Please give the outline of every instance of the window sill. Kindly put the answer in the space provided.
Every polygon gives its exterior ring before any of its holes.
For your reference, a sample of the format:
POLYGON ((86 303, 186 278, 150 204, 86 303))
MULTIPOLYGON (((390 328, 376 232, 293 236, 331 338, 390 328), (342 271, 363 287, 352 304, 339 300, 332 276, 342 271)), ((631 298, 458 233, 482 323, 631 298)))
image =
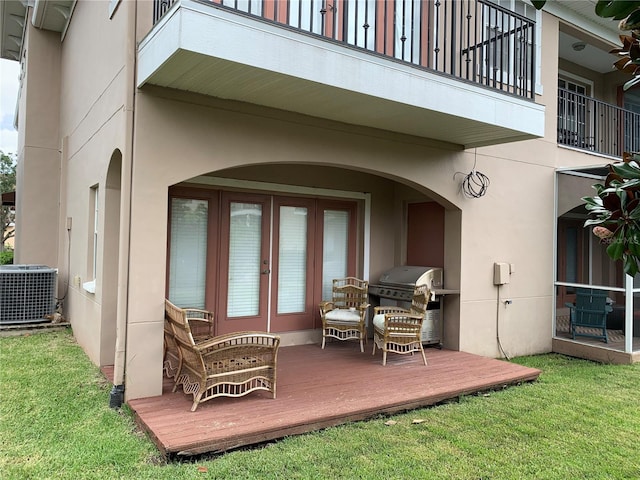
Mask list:
POLYGON ((96 283, 95 279, 91 281, 83 283, 82 286, 84 290, 92 294, 95 294, 95 289, 96 283))

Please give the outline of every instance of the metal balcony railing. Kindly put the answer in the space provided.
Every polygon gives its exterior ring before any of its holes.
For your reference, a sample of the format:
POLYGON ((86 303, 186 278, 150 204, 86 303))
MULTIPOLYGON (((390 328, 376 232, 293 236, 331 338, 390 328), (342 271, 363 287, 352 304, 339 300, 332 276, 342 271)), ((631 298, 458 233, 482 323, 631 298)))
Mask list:
POLYGON ((557 130, 558 144, 569 146, 609 156, 620 157, 623 152, 640 152, 640 114, 565 89, 558 88, 558 115, 557 130))
MULTIPOLYGON (((409 64, 417 68, 424 68, 522 97, 533 100, 535 83, 535 21, 485 0, 214 0, 195 0, 218 8, 223 8, 309 34, 320 36, 329 41, 336 42, 409 64)), ((154 0, 154 24, 179 0, 154 0)))

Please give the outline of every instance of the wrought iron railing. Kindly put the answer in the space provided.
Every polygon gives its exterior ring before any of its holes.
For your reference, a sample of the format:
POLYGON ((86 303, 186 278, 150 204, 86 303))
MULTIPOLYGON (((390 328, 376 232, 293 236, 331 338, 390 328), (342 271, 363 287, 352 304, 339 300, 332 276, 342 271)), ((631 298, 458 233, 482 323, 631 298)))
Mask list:
MULTIPOLYGON (((233 10, 240 14, 252 16, 367 51, 421 68, 429 69, 522 97, 533 99, 535 83, 535 21, 485 0, 215 0, 195 0, 215 7, 233 10)), ((177 0, 154 0, 154 24, 166 13, 177 0)))
POLYGON ((585 95, 576 93, 566 89, 558 88, 558 110, 557 135, 559 144, 573 147, 609 156, 620 157, 623 152, 640 152, 640 115, 629 110, 594 99, 585 95))

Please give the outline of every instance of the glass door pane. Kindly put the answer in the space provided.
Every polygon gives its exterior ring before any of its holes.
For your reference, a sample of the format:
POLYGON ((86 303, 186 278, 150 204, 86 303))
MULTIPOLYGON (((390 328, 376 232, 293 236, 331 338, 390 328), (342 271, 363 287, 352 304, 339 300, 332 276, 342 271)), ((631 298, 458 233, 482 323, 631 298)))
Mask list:
POLYGON ((181 307, 205 308, 206 267, 207 247, 208 201, 192 199, 171 198, 170 262, 169 289, 168 295, 170 301, 181 307))
POLYGON ((336 278, 343 278, 347 276, 348 264, 348 256, 349 212, 342 210, 324 210, 323 237, 323 258, 322 281, 322 300, 330 300, 332 296, 332 280, 336 278))
POLYGON ((308 222, 307 207, 281 206, 279 214, 280 223, 279 228, 278 267, 278 291, 277 314, 304 312, 306 305, 307 275, 307 228, 308 222))
POLYGON ((259 314, 260 302, 260 281, 262 230, 262 204, 230 202, 229 262, 227 303, 227 317, 233 317, 254 316, 259 314))

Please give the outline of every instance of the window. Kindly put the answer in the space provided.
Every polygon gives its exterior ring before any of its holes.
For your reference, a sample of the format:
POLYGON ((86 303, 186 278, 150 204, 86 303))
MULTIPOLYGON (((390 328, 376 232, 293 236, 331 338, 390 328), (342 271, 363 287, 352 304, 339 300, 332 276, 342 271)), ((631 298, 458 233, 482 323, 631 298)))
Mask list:
POLYGON ((95 293, 95 289, 97 273, 98 257, 99 231, 99 187, 96 185, 90 188, 89 215, 89 219, 88 223, 89 227, 88 266, 88 272, 87 277, 91 279, 90 281, 83 283, 83 289, 90 293, 95 293))
POLYGON ((304 312, 306 308, 307 274, 307 249, 308 213, 306 208, 293 206, 280 206, 279 222, 278 283, 278 314, 304 312))
POLYGON ((589 106, 588 102, 589 86, 576 80, 565 78, 558 78, 558 143, 575 147, 593 149, 593 136, 591 132, 592 122, 589 121, 589 106))
POLYGON ((170 246, 169 285, 168 296, 170 301, 178 306, 185 307, 205 308, 206 274, 206 265, 208 234, 208 201, 196 199, 171 198, 170 233, 170 246))
POLYGON ((636 89, 631 89, 633 90, 624 91, 623 98, 623 106, 625 110, 624 114, 624 151, 629 152, 636 152, 640 151, 640 91, 636 89))
POLYGON ((349 232, 349 211, 333 210, 328 209, 324 211, 324 216, 322 264, 322 300, 330 300, 332 295, 332 280, 335 278, 343 278, 347 276, 348 272, 349 232))
POLYGON ((252 203, 230 202, 229 243, 228 294, 226 315, 230 318, 259 315, 260 311, 261 247, 263 210, 260 203, 252 203))

